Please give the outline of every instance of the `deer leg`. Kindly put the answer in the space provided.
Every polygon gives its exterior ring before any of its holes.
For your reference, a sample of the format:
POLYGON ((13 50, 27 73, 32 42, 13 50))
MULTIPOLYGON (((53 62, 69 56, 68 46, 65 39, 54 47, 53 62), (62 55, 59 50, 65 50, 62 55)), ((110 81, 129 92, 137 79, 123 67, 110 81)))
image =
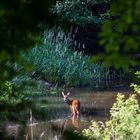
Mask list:
POLYGON ((74 127, 78 127, 78 122, 76 117, 74 116, 72 116, 72 124, 74 127))
POLYGON ((79 118, 79 114, 80 114, 77 108, 75 106, 75 113, 77 118, 79 118))
POLYGON ((75 117, 76 116, 76 112, 74 107, 71 107, 72 111, 72 116, 75 117))
POLYGON ((72 118, 73 114, 73 108, 74 107, 70 106, 70 109, 71 115, 70 115, 72 118))

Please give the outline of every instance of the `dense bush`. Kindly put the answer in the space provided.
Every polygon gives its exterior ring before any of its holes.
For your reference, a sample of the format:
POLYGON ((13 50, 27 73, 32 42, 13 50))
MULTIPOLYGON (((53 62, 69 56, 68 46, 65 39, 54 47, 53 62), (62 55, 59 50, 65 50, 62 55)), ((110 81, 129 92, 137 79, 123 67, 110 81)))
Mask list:
POLYGON ((24 108, 24 106, 25 106, 30 103, 31 103, 31 100, 33 99, 28 98, 28 95, 27 97, 23 90, 24 89, 23 84, 21 87, 20 82, 21 81, 16 81, 16 83, 13 82, 15 81, 8 81, 4 82, 2 85, 1 83, 0 90, 0 106, 1 108, 2 106, 1 111, 4 110, 11 110, 13 108, 18 107, 16 106, 24 108), (20 88, 19 86, 20 84, 20 88), (19 88, 21 89, 18 89, 19 88))
POLYGON ((57 92, 57 88, 55 87, 47 88, 44 82, 44 81, 39 80, 35 80, 30 77, 28 73, 25 74, 24 67, 18 65, 18 68, 17 65, 16 63, 16 70, 21 74, 19 74, 12 79, 11 81, 7 81, 0 85, 0 122, 7 120, 12 121, 20 122, 24 123, 28 119, 29 115, 29 110, 31 109, 36 112, 37 115, 40 116, 39 112, 41 112, 40 109, 39 100, 37 104, 36 101, 38 96, 40 97, 45 95, 48 94, 53 94, 57 92))
POLYGON ((34 69, 32 73, 34 73, 38 79, 41 78, 49 81, 56 84, 70 86, 75 86, 86 85, 90 80, 92 76, 91 71, 91 67, 88 63, 88 61, 89 57, 85 56, 81 53, 76 52, 72 51, 69 47, 71 44, 71 40, 68 33, 67 37, 62 31, 58 30, 54 31, 55 30, 50 30, 45 33, 45 39, 44 44, 41 45, 29 50, 29 52, 27 56, 26 57, 27 61, 32 62, 30 63, 34 64, 34 69))
POLYGON ((89 139, 102 140, 111 140, 109 139, 116 140, 139 140, 140 138, 140 132, 139 134, 140 126, 140 110, 138 102, 136 99, 136 95, 132 95, 126 100, 125 101, 125 96, 121 94, 118 94, 116 103, 114 103, 114 104, 110 111, 111 115, 111 119, 110 120, 105 122, 105 124, 98 122, 93 121, 91 126, 87 129, 83 130, 83 135, 89 138, 89 139))
POLYGON ((12 119, 13 120, 17 120, 21 121, 23 118, 21 117, 23 112, 27 106, 30 106, 31 108, 31 100, 30 100, 26 98, 25 97, 22 93, 16 90, 15 90, 14 86, 12 82, 7 81, 2 84, 1 83, 0 90, 0 109, 1 107, 0 114, 0 121, 12 119), (20 115, 20 118, 17 118, 17 116, 19 117, 20 115))
MULTIPOLYGON (((140 85, 133 83, 132 82, 131 87, 135 88, 134 89, 134 93, 135 92, 140 94, 140 85)), ((134 74, 139 78, 140 78, 140 71, 138 71, 134 74)))
POLYGON ((109 12, 107 10, 107 6, 110 1, 111 0, 103 0, 99 1, 95 0, 64 0, 62 1, 57 1, 55 6, 51 9, 52 12, 57 14, 60 20, 65 21, 67 21, 73 24, 80 25, 96 24, 100 24, 105 18, 109 16, 109 12), (103 7, 102 9, 100 8, 103 7))
POLYGON ((0 96, 1 94, 0 99, 0 105, 3 106, 1 105, 5 106, 7 105, 10 106, 14 106, 20 103, 22 101, 20 100, 22 99, 18 98, 18 94, 13 92, 13 88, 11 82, 6 81, 5 83, 1 84, 0 91, 0 96))

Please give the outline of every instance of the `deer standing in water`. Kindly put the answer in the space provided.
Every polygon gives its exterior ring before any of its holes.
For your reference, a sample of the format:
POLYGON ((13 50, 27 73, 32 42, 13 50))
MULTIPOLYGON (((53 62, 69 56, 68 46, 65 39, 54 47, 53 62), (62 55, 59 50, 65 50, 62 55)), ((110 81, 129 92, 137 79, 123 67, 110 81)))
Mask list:
POLYGON ((71 100, 67 97, 71 94, 70 93, 69 91, 65 96, 64 92, 62 92, 63 98, 66 103, 70 106, 70 109, 72 113, 72 117, 75 118, 77 117, 78 118, 80 114, 80 101, 76 99, 71 100))

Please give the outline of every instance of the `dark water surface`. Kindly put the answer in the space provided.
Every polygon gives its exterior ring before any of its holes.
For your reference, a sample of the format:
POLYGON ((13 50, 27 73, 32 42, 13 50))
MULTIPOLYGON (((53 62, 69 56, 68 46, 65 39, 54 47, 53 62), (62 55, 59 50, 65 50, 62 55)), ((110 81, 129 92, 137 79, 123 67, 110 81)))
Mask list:
POLYGON ((22 126, 18 124, 10 122, 8 122, 4 129, 4 130, 0 130, 0 136, 1 138, 3 134, 3 139, 14 140, 63 140, 63 135, 66 130, 79 131, 89 126, 91 120, 102 121, 109 119, 109 110, 112 106, 115 101, 117 93, 119 92, 124 93, 128 97, 132 92, 124 90, 124 91, 115 90, 113 91, 94 91, 90 89, 85 89, 79 88, 81 89, 68 89, 71 93, 69 98, 72 99, 76 99, 80 100, 81 104, 81 114, 79 118, 74 120, 70 117, 70 112, 69 107, 63 100, 61 93, 53 95, 50 95, 46 97, 42 97, 38 98, 36 104, 40 107, 39 110, 43 110, 43 115, 44 115, 43 119, 39 119, 39 118, 34 111, 30 112, 29 120, 26 125, 27 126, 22 126))

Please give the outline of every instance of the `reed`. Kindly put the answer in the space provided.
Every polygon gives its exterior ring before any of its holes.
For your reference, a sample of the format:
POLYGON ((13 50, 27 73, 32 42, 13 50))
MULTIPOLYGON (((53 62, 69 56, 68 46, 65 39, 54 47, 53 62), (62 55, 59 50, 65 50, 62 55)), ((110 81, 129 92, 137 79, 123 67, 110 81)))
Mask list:
POLYGON ((59 85, 72 86, 82 86, 88 84, 92 76, 91 66, 88 62, 89 57, 85 56, 81 53, 74 51, 70 48, 71 44, 71 39, 70 34, 63 34, 65 33, 59 30, 50 30, 44 33, 44 42, 43 44, 31 49, 30 50, 26 59, 30 62, 35 66, 33 71, 40 74, 37 76, 59 85))

